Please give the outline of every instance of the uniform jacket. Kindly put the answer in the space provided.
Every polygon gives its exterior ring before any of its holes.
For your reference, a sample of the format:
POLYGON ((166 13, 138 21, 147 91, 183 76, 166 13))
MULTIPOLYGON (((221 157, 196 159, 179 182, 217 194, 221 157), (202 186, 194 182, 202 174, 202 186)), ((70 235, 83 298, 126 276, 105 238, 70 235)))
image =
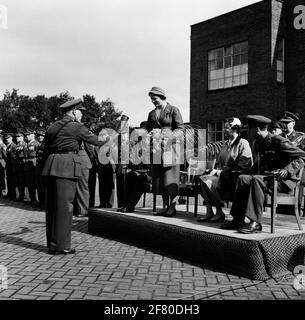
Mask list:
POLYGON ((87 144, 84 144, 82 143, 79 153, 79 154, 82 158, 82 162, 84 170, 85 169, 91 169, 92 167, 92 163, 91 159, 93 156, 94 148, 93 146, 86 143, 87 144))
POLYGON ((305 152, 300 149, 292 143, 287 139, 280 136, 276 136, 269 133, 263 141, 255 140, 253 146, 253 152, 255 161, 254 165, 252 169, 253 173, 262 173, 266 171, 270 172, 271 171, 279 169, 283 169, 287 170, 289 175, 287 179, 294 178, 300 169, 304 166, 305 162, 305 152))
POLYGON ((60 120, 54 123, 47 131, 44 140, 45 145, 43 158, 45 161, 42 173, 43 176, 54 176, 63 178, 78 179, 82 173, 82 168, 85 164, 83 163, 84 159, 79 154, 81 142, 86 142, 95 145, 100 146, 104 144, 104 142, 99 141, 97 136, 90 131, 81 123, 74 121, 71 117, 66 115, 60 120))
POLYGON ((238 136, 230 146, 230 141, 226 141, 218 156, 218 164, 220 169, 230 168, 231 170, 242 171, 249 169, 253 165, 252 152, 248 141, 238 136))
POLYGON ((36 165, 37 163, 37 159, 39 146, 39 142, 35 140, 31 141, 27 144, 27 149, 25 167, 25 171, 28 171, 35 170, 36 165))
POLYGON ((7 167, 6 166, 6 161, 7 157, 6 150, 6 145, 4 143, 0 143, 0 166, 3 168, 7 167))
POLYGON ((300 132, 294 130, 291 134, 286 136, 286 138, 292 142, 294 142, 301 137, 304 136, 304 133, 300 132))
POLYGON ((16 144, 12 142, 6 146, 6 166, 9 167, 13 167, 15 164, 16 148, 16 144))
POLYGON ((15 153, 15 157, 16 163, 17 165, 24 164, 27 156, 27 143, 24 141, 23 141, 16 144, 15 153))

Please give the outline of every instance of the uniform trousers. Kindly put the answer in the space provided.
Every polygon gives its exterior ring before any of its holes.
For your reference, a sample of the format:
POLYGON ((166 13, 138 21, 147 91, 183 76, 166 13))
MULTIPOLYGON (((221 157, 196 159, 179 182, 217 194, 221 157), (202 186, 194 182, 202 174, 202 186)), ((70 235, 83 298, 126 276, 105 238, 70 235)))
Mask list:
POLYGON ((72 218, 74 206, 73 203, 75 198, 78 180, 74 179, 61 178, 52 176, 46 176, 46 227, 47 245, 49 249, 57 251, 66 250, 71 249, 71 240, 72 218))
POLYGON ((86 215, 88 214, 89 202, 89 188, 88 184, 89 174, 89 168, 82 168, 82 172, 81 176, 78 181, 76 191, 75 203, 74 208, 74 214, 82 215, 86 215))
MULTIPOLYGON (((114 180, 112 163, 109 163, 104 165, 99 163, 98 168, 99 190, 100 203, 100 207, 105 208, 112 208, 113 204, 114 181, 114 180)), ((118 203, 121 199, 118 195, 118 203)))
POLYGON ((95 205, 95 198, 96 186, 96 182, 97 176, 96 178, 97 172, 97 168, 98 167, 94 166, 93 167, 89 169, 89 177, 88 181, 89 189, 89 207, 94 207, 95 205))
MULTIPOLYGON (((240 175, 237 179, 237 187, 234 198, 230 214, 231 214, 236 222, 243 223, 245 216, 254 221, 260 223, 262 222, 262 216, 264 209, 264 205, 266 194, 271 193, 270 188, 272 180, 272 176, 258 175, 240 175)), ((288 193, 292 191, 295 185, 295 183, 290 180, 285 181, 279 181, 278 186, 278 192, 284 193, 288 193)))
POLYGON ((7 165, 6 169, 7 185, 7 189, 8 193, 7 194, 8 198, 15 199, 16 199, 16 175, 14 169, 15 168, 11 165, 7 165))
POLYGON ((42 164, 38 163, 36 167, 35 175, 36 181, 37 190, 39 206, 42 208, 46 207, 45 206, 45 183, 44 178, 42 175, 42 164))
POLYGON ((25 175, 26 185, 28 189, 30 200, 31 202, 35 202, 37 201, 36 198, 36 179, 35 168, 33 168, 30 170, 25 171, 25 175))
POLYGON ((19 195, 19 200, 24 200, 25 192, 25 173, 24 169, 25 165, 23 162, 18 162, 16 165, 16 182, 19 195))

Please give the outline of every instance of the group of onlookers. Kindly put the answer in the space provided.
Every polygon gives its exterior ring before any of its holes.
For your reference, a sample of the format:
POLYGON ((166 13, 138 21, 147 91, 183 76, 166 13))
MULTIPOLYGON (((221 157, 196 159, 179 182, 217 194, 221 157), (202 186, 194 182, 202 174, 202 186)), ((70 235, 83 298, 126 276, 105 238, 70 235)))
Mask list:
POLYGON ((34 207, 44 207, 44 189, 41 177, 42 166, 43 142, 45 131, 41 129, 36 131, 28 129, 24 132, 20 131, 14 134, 10 133, 0 133, 0 196, 10 200, 24 202, 29 204, 34 207), (28 192, 28 196, 27 198, 25 191, 27 187, 28 192))

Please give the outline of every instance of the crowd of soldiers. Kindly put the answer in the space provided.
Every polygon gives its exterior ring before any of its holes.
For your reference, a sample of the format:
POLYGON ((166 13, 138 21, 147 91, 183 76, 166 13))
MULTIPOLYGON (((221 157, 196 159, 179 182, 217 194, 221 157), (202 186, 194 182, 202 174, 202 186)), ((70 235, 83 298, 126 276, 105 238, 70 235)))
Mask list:
POLYGON ((40 129, 35 132, 34 130, 28 130, 24 132, 19 131, 15 134, 9 133, 0 133, 0 187, 1 189, 0 196, 15 201, 26 203, 34 207, 44 208, 44 189, 41 176, 42 168, 43 142, 45 131, 40 129), (26 197, 26 187, 28 191, 28 197, 26 197))

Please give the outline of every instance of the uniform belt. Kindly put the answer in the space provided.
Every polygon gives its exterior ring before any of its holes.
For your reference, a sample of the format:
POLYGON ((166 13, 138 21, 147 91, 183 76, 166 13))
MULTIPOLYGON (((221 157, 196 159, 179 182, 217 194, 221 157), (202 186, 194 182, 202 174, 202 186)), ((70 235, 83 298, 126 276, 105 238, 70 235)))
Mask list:
POLYGON ((75 151, 55 151, 52 153, 57 154, 78 154, 79 151, 77 150, 73 150, 75 151))
POLYGON ((36 159, 38 157, 29 157, 26 159, 36 159))

